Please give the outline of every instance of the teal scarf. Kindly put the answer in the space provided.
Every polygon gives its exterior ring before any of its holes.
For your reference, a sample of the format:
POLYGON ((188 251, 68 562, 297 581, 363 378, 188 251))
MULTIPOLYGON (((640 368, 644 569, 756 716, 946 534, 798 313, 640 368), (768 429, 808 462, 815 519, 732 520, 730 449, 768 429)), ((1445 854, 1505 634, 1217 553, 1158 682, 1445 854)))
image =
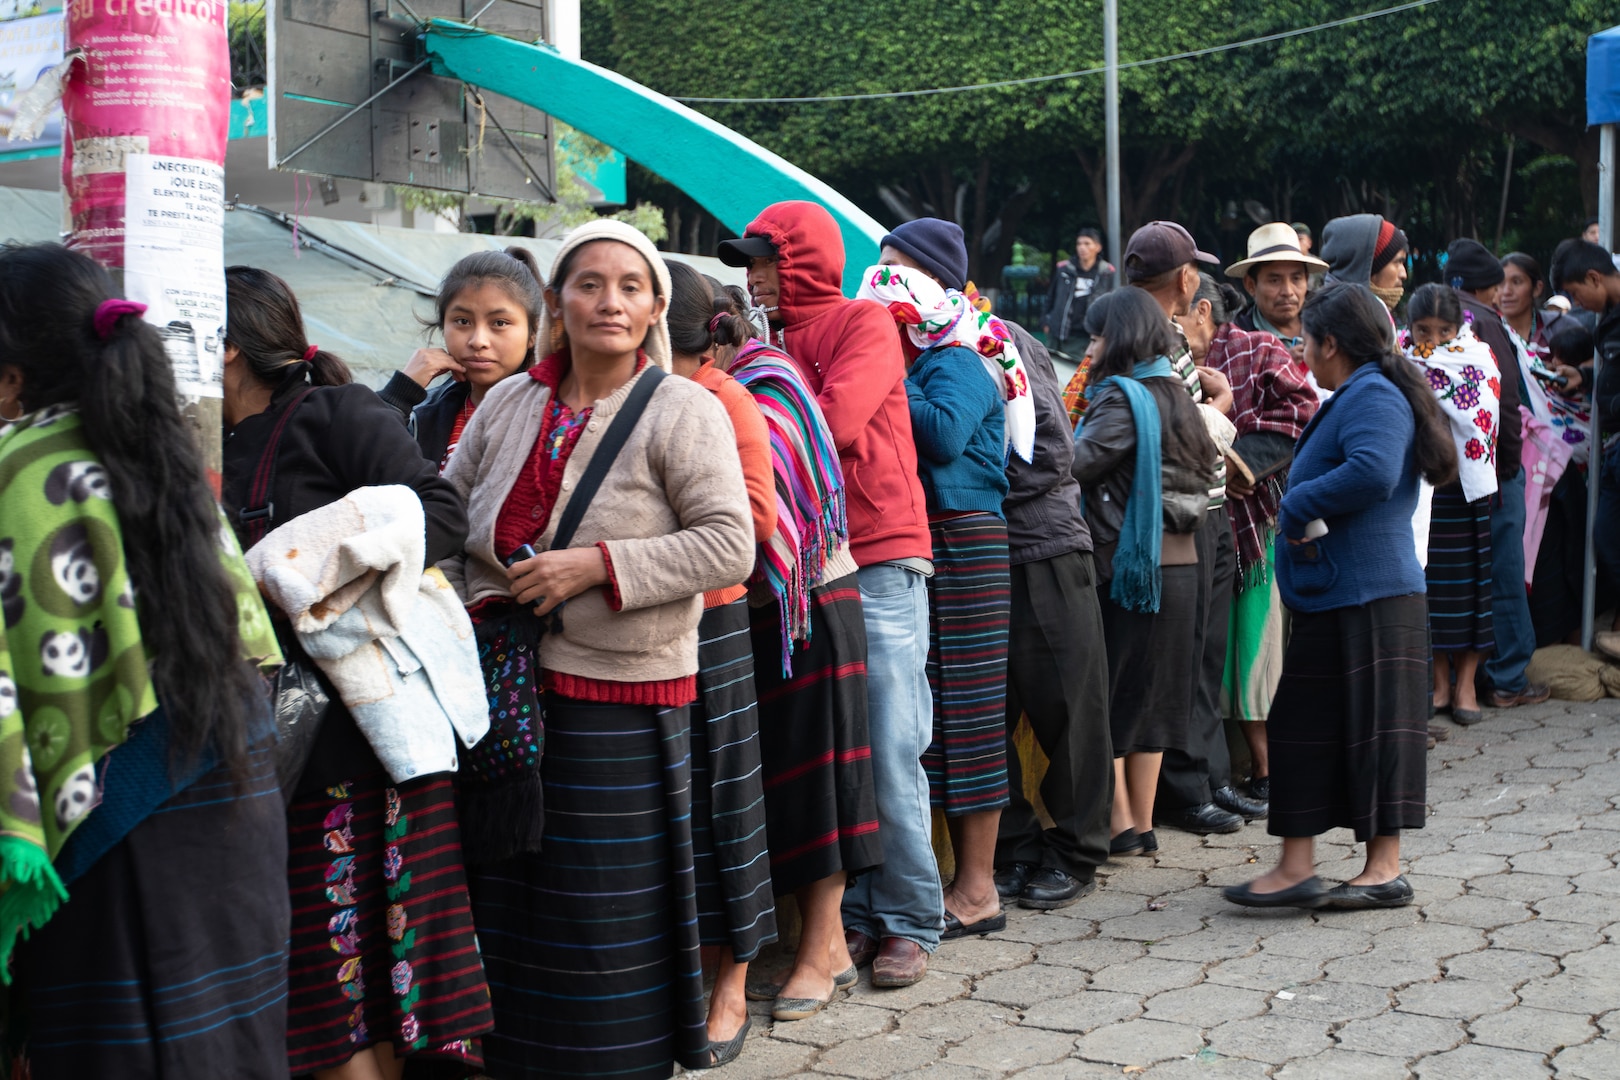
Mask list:
POLYGON ((1124 395, 1131 411, 1136 433, 1135 470, 1114 559, 1110 598, 1123 609, 1157 614, 1161 599, 1162 510, 1161 505, 1161 432, 1159 412, 1152 396, 1142 382, 1149 378, 1176 378, 1168 358, 1161 356, 1135 365, 1129 378, 1111 377, 1103 384, 1114 383, 1124 395))

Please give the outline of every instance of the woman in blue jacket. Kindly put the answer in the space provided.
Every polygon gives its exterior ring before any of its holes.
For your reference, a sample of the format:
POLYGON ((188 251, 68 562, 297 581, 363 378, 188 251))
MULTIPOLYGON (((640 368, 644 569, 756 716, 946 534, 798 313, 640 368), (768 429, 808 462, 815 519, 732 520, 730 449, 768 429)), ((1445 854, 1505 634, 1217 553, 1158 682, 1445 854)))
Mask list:
POLYGON ((1276 562, 1279 591, 1294 620, 1280 685, 1268 718, 1273 782, 1269 832, 1284 839, 1278 866, 1253 881, 1224 889, 1225 898, 1241 905, 1351 908, 1392 907, 1410 903, 1414 892, 1400 871, 1399 833, 1424 826, 1429 648, 1424 574, 1410 536, 1421 476, 1437 487, 1456 479, 1456 450, 1429 388, 1397 352, 1387 311, 1367 286, 1338 284, 1310 297, 1303 312, 1307 364, 1321 387, 1334 392, 1302 434, 1279 515, 1276 562), (1351 828, 1368 853, 1361 874, 1329 890, 1314 873, 1314 837, 1334 827, 1351 828))
POLYGON ((943 939, 1003 930, 1007 922, 994 883, 994 851, 1001 810, 1009 800, 1004 726, 1006 667, 1011 601, 1007 533, 1001 505, 1006 495, 1007 395, 972 342, 983 318, 963 294, 967 260, 959 229, 935 218, 908 222, 884 238, 880 261, 860 294, 885 304, 895 317, 908 364, 906 383, 912 429, 929 518, 934 572, 928 581, 930 636, 927 673, 933 700, 933 736, 922 755, 932 807, 944 810, 956 863, 955 879, 944 889, 943 939))

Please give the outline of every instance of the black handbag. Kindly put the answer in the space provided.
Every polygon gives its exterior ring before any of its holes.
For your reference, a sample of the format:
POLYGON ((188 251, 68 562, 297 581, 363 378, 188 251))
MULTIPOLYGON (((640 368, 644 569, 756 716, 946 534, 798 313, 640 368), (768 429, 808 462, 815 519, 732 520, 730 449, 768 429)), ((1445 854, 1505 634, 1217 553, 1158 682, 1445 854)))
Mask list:
MULTIPOLYGON (((307 766, 320 729, 332 702, 332 695, 324 676, 307 656, 283 643, 286 661, 271 680, 272 708, 277 731, 276 766, 279 784, 285 799, 291 799, 307 766)), ((255 471, 247 505, 241 507, 237 515, 249 549, 267 534, 275 513, 272 498, 276 454, 281 438, 294 411, 313 389, 305 388, 292 398, 277 419, 255 471)))
MULTIPOLYGON (((544 708, 538 650, 543 636, 562 629, 562 605, 543 618, 535 615, 529 606, 513 603, 480 619, 476 637, 490 705, 491 729, 476 746, 462 754, 459 781, 463 858, 469 864, 482 864, 540 850, 544 823, 544 806, 540 772, 544 741, 544 708)), ((655 365, 645 371, 610 424, 564 510, 549 550, 567 549, 588 506, 666 373, 655 365)))

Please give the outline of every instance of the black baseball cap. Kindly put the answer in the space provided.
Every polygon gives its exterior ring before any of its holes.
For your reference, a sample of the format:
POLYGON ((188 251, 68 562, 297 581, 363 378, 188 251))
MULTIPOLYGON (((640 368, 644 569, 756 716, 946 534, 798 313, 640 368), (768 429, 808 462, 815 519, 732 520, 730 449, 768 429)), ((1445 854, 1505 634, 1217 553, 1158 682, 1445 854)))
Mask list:
POLYGON ((1132 281, 1154 277, 1188 263, 1202 263, 1219 266, 1217 257, 1199 249, 1189 232, 1178 223, 1166 221, 1153 221, 1141 227, 1131 235, 1124 256, 1127 278, 1132 281))
POLYGON ((754 258, 778 258, 777 248, 766 237, 754 236, 745 236, 741 238, 723 241, 718 246, 718 257, 725 265, 742 268, 748 267, 754 258))

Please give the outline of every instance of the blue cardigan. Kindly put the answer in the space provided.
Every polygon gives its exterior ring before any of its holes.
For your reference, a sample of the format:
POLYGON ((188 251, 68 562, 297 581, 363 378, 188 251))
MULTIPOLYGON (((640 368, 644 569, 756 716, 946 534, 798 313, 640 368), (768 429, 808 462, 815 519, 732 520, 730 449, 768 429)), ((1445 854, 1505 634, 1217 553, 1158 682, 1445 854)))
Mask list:
POLYGON ((1004 443, 1005 407, 999 389, 978 355, 966 346, 954 345, 925 349, 909 368, 906 382, 913 433, 918 453, 919 471, 928 511, 987 512, 1003 517, 1002 504, 1009 490, 1004 443))
POLYGON ((1425 574, 1417 559, 1412 522, 1420 489, 1413 448, 1415 424, 1411 409, 1401 391, 1383 375, 1374 362, 1356 369, 1309 422, 1298 443, 1286 493, 1281 504, 1276 551, 1276 573, 1281 598, 1292 611, 1315 612, 1359 606, 1378 599, 1425 592, 1425 574), (1330 530, 1323 538, 1296 545, 1287 540, 1302 538, 1308 522, 1321 517, 1330 530))

